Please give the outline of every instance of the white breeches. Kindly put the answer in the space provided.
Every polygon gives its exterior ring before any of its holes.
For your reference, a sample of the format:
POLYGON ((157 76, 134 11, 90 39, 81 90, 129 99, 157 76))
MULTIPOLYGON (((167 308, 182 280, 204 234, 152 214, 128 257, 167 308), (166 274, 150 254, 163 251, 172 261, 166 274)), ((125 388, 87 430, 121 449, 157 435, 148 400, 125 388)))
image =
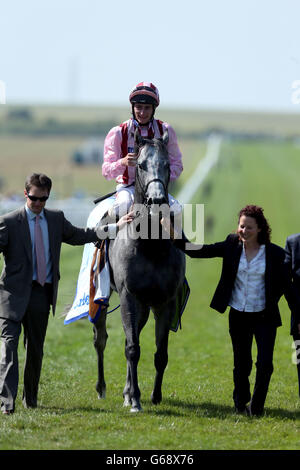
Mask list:
MULTIPOLYGON (((117 215, 122 216, 128 212, 133 203, 134 199, 135 186, 134 185, 127 188, 122 184, 118 184, 116 188, 117 192, 115 201, 113 205, 113 209, 117 215)), ((182 213, 182 207, 180 203, 172 196, 168 194, 170 210, 175 216, 182 213)))

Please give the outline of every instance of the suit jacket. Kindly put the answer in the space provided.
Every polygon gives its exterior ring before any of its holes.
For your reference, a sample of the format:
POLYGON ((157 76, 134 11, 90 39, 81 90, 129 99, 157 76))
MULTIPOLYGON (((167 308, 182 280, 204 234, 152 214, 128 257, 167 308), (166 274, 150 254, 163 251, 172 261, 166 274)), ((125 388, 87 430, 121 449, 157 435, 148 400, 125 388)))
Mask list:
MULTIPOLYGON (((286 242, 285 248, 286 252, 286 261, 291 269, 293 282, 298 296, 300 296, 300 233, 287 237, 286 242)), ((297 312, 292 311, 291 324, 291 334, 295 335, 299 335, 297 328, 297 312)))
MULTIPOLYGON (((5 264, 0 279, 0 317, 20 322, 25 313, 31 293, 33 271, 31 237, 25 207, 24 207, 0 217, 0 253, 3 253, 5 264)), ((64 216, 62 211, 44 209, 45 216, 48 224, 49 240, 50 250, 52 261, 53 286, 52 309, 54 315, 57 297, 58 283, 60 278, 59 265, 61 246, 62 242, 74 245, 81 245, 99 240, 94 229, 84 229, 73 226, 64 216)))
MULTIPOLYGON (((266 299, 266 317, 269 321, 277 326, 281 326, 281 321, 278 303, 282 295, 285 295, 290 308, 297 316, 297 320, 300 324, 299 311, 300 313, 300 304, 292 285, 291 273, 289 267, 285 262, 286 253, 282 248, 272 243, 267 243, 266 248, 265 293, 266 299)), ((242 244, 237 234, 229 234, 225 241, 203 246, 197 250, 191 250, 185 249, 185 244, 184 240, 178 240, 175 242, 178 248, 182 249, 186 254, 193 258, 208 258, 219 257, 223 258, 223 262, 221 276, 212 300, 210 306, 219 312, 224 313, 229 303, 235 280, 237 273, 242 250, 242 244)))

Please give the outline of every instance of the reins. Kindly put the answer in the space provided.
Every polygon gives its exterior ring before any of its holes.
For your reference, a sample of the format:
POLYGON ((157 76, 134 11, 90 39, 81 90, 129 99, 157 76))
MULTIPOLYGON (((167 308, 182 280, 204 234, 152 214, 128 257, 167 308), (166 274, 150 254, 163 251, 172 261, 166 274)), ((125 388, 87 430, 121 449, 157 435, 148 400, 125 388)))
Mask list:
MULTIPOLYGON (((143 200, 143 204, 147 207, 149 207, 149 206, 146 201, 146 196, 147 190, 150 184, 154 182, 158 182, 162 184, 164 191, 165 196, 167 201, 168 201, 168 193, 167 188, 169 183, 170 175, 170 170, 169 172, 167 181, 166 185, 165 182, 160 178, 155 178, 147 182, 146 186, 144 188, 143 186, 140 179, 138 168, 139 166, 137 162, 137 165, 136 174, 135 178, 138 183, 140 189, 142 193, 143 200)), ((151 140, 147 140, 146 143, 138 147, 138 150, 137 161, 138 159, 144 146, 146 145, 150 145, 155 146, 155 142, 151 140)))

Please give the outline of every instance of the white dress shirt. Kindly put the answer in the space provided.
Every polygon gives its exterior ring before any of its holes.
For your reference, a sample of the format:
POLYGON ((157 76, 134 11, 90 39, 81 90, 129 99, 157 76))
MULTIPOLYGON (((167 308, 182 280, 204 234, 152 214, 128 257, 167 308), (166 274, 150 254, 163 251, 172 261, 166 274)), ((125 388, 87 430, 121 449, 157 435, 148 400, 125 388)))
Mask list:
POLYGON ((265 245, 261 245, 257 254, 252 260, 248 262, 246 256, 244 244, 235 281, 234 286, 229 303, 230 306, 239 311, 252 312, 258 312, 265 309, 265 272, 266 266, 265 249, 265 245))

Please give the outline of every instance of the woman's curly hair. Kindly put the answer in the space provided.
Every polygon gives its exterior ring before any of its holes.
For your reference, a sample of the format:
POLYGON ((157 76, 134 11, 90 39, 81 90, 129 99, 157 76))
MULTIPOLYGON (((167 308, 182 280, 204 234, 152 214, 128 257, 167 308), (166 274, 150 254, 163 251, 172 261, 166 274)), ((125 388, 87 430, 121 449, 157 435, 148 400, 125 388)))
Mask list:
POLYGON ((262 208, 258 206, 254 205, 248 205, 239 211, 239 219, 243 216, 251 217, 255 219, 258 226, 261 230, 258 234, 257 240, 259 244, 263 244, 270 243, 271 239, 271 229, 268 222, 263 213, 264 212, 262 208))

